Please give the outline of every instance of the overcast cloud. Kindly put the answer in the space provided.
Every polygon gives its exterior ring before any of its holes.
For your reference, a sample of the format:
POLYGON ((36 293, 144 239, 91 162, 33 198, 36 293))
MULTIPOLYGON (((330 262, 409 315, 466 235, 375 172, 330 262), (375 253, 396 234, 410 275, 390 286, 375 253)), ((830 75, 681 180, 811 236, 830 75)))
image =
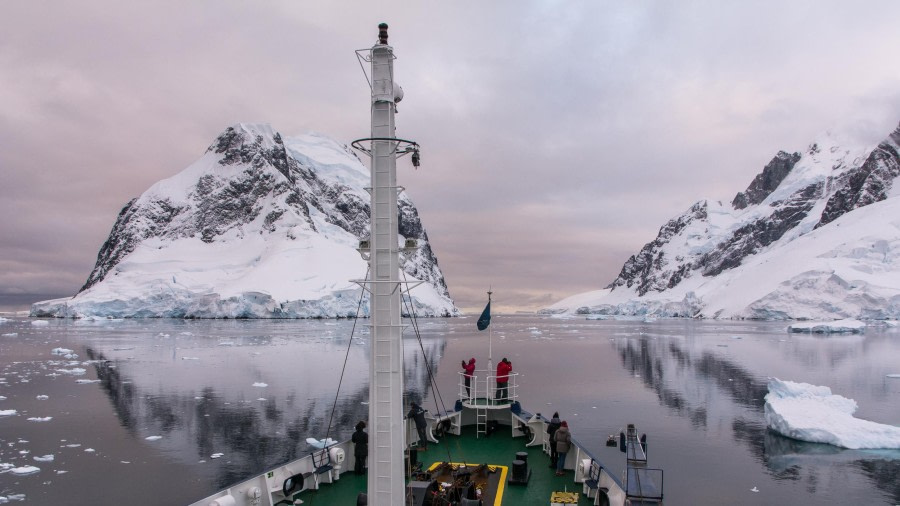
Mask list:
POLYGON ((575 293, 601 288, 613 279, 629 255, 654 238, 661 224, 701 199, 729 200, 747 185, 778 150, 801 151, 825 129, 854 126, 859 139, 877 143, 900 122, 900 67, 898 63, 900 2, 564 2, 558 1, 330 2, 162 1, 147 2, 6 0, 0 8, 0 294, 74 294, 87 277, 121 207, 157 181, 177 173, 198 158, 221 131, 236 122, 265 122, 287 136, 315 130, 346 142, 369 135, 368 90, 353 51, 373 44, 381 20, 390 23, 390 41, 397 53, 396 74, 406 93, 397 118, 398 135, 423 144, 423 168, 414 172, 401 163, 400 179, 417 205, 455 301, 463 308, 480 308, 489 285, 501 310, 538 308, 575 293))

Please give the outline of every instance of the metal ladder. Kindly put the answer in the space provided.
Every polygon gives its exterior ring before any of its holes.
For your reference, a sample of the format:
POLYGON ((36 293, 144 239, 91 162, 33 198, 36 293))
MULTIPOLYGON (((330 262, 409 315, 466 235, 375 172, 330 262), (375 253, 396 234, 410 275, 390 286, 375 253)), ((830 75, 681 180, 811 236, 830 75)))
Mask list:
MULTIPOLYGON (((487 436, 487 409, 486 404, 479 404, 478 399, 477 390, 478 378, 474 377, 472 382, 475 386, 475 394, 473 397, 473 402, 475 403, 476 411, 476 438, 482 437, 482 435, 487 436)), ((485 395, 485 402, 487 402, 487 395, 485 395)))

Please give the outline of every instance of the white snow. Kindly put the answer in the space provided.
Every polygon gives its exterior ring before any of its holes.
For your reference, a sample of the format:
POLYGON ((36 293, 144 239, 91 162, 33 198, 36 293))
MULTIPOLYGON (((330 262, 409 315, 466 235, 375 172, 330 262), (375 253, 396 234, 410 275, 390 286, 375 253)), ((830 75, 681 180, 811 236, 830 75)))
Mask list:
POLYGON ((828 322, 799 322, 791 324, 787 329, 791 332, 798 333, 802 332, 813 333, 863 333, 866 327, 866 323, 852 319, 844 319, 828 322))
POLYGON ((853 400, 832 393, 831 389, 825 386, 817 386, 806 383, 799 383, 771 378, 768 384, 769 393, 765 397, 765 418, 769 428, 791 438, 818 443, 824 443, 851 449, 896 449, 900 448, 900 427, 882 424, 853 417, 853 413, 857 410, 857 403, 853 400))

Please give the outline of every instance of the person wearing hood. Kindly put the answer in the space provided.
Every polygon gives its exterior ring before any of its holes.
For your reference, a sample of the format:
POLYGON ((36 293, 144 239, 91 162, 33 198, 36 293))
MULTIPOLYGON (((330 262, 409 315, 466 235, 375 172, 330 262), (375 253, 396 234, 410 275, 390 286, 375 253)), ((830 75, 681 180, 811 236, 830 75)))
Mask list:
POLYGON ((508 400, 508 385, 509 375, 513 369, 511 363, 505 356, 497 366, 496 379, 497 388, 495 398, 499 402, 503 402, 508 400))
POLYGON ((357 475, 365 474, 365 468, 368 451, 368 435, 365 431, 366 423, 363 421, 359 421, 355 427, 356 431, 353 434, 351 440, 355 445, 354 449, 355 465, 354 470, 357 475))
POLYGON ((466 392, 466 396, 471 400, 471 394, 470 390, 471 382, 475 369, 475 365, 476 359, 472 357, 467 364, 464 359, 461 363, 464 370, 464 380, 466 392))
POLYGON ((571 445, 571 435, 566 421, 562 421, 559 428, 555 432, 553 437, 558 455, 556 476, 560 476, 564 475, 564 467, 567 453, 569 452, 571 445))
POLYGON ((554 436, 555 432, 560 428, 561 424, 558 412, 554 412, 546 431, 549 436, 550 458, 551 459, 550 468, 556 468, 558 459, 558 454, 554 436))
POLYGON ((415 423, 419 438, 418 450, 423 451, 427 450, 427 445, 426 432, 427 422, 425 418, 425 410, 419 406, 416 402, 410 402, 410 410, 406 417, 413 419, 415 423))

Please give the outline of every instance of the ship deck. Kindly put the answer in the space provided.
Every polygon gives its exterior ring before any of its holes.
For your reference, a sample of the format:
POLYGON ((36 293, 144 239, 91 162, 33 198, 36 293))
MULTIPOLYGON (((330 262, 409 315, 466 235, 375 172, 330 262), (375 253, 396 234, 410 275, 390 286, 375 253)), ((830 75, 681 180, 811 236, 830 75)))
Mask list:
MULTIPOLYGON (((579 505, 589 505, 594 502, 581 494, 582 485, 574 482, 574 471, 568 470, 564 476, 557 476, 549 466, 549 458, 539 446, 524 447, 524 438, 510 438, 508 427, 486 437, 476 438, 475 428, 470 426, 463 428, 460 436, 449 435, 443 438, 440 444, 432 444, 426 451, 418 452, 418 458, 426 470, 435 462, 464 462, 475 465, 484 463, 510 467, 518 452, 528 452, 528 466, 532 473, 527 485, 502 484, 500 497, 492 503, 485 501, 484 505, 548 505, 553 491, 579 492, 579 505)), ((366 475, 356 475, 351 471, 341 475, 340 479, 334 483, 321 485, 320 490, 303 492, 298 498, 304 501, 303 505, 323 506, 343 504, 356 504, 357 494, 366 491, 367 479, 366 475)))

